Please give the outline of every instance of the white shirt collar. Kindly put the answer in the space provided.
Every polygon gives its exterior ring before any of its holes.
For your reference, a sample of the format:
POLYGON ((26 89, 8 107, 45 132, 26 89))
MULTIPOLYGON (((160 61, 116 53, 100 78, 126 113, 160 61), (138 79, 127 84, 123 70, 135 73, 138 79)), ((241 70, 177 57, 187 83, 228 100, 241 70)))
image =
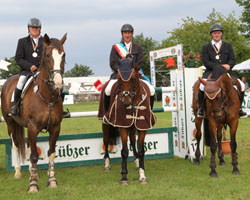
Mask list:
POLYGON ((222 42, 222 40, 218 41, 220 42, 216 42, 213 40, 211 41, 212 45, 220 45, 222 42))
POLYGON ((131 47, 132 42, 127 43, 125 42, 124 42, 127 49, 127 51, 129 51, 131 47))

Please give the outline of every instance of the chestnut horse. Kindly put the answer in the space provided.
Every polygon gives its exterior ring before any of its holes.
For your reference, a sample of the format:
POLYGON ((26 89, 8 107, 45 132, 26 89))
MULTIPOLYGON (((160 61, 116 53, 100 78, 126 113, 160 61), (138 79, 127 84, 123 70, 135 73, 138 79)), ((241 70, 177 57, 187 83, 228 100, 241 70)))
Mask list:
POLYGON ((200 152, 199 146, 201 137, 201 126, 203 118, 197 118, 197 112, 198 108, 197 101, 198 92, 200 83, 204 84, 205 97, 204 101, 205 113, 205 118, 207 118, 203 120, 208 120, 208 130, 204 130, 210 133, 210 136, 205 138, 210 139, 210 147, 211 155, 210 166, 211 170, 210 175, 212 177, 217 177, 215 155, 217 147, 216 140, 216 134, 217 132, 218 149, 219 147, 218 156, 220 161, 220 165, 225 165, 224 157, 221 146, 222 134, 222 130, 224 126, 228 125, 230 128, 230 143, 232 155, 233 174, 239 174, 239 171, 237 167, 238 162, 236 150, 237 146, 236 141, 236 133, 238 126, 238 122, 240 106, 240 102, 239 98, 238 91, 240 91, 240 86, 238 82, 235 78, 232 78, 229 74, 225 73, 217 80, 210 80, 210 78, 206 81, 201 78, 194 84, 193 101, 193 109, 195 117, 195 122, 196 130, 197 148, 195 154, 195 164, 199 164, 200 152), (234 89, 237 85, 238 90, 234 89))
MULTIPOLYGON (((145 90, 145 86, 139 78, 137 65, 133 69, 128 80, 124 80, 121 74, 121 70, 118 70, 118 76, 117 89, 115 93, 113 94, 113 98, 117 100, 117 104, 112 104, 108 114, 106 113, 103 120, 110 124, 104 123, 102 125, 104 137, 103 139, 105 147, 105 153, 104 157, 105 165, 105 171, 108 171, 110 168, 110 160, 109 156, 108 147, 110 140, 111 135, 114 130, 114 126, 119 127, 122 145, 121 155, 122 157, 121 173, 122 177, 119 183, 123 185, 128 185, 127 172, 128 174, 127 163, 128 154, 129 152, 127 142, 129 136, 135 159, 137 169, 139 173, 139 180, 141 184, 147 184, 147 179, 144 170, 144 141, 146 134, 146 130, 150 129, 155 122, 155 118, 150 107, 150 101, 149 99, 150 95, 149 90, 145 90), (150 116, 150 121, 153 117, 153 122, 149 121, 150 125, 145 129, 138 128, 139 123, 144 123, 143 119, 141 120, 138 113, 140 109, 145 110, 142 112, 147 112, 150 116), (118 125, 118 122, 115 126, 116 121, 126 121, 128 119, 133 121, 125 125, 118 125), (136 146, 136 129, 138 133, 138 151, 137 153, 136 146), (145 101, 147 103, 142 106, 141 102, 145 101), (110 114, 115 109, 117 109, 117 112, 110 114), (118 117, 112 121, 112 116, 118 117), (141 122, 138 123, 137 124, 136 120, 141 122)), ((146 120, 148 115, 145 115, 146 120)))
POLYGON ((19 116, 14 116, 10 117, 8 114, 12 105, 11 101, 11 97, 18 80, 18 74, 8 79, 4 84, 2 88, 1 100, 2 106, 2 113, 7 125, 8 133, 12 140, 12 147, 14 150, 14 155, 16 160, 15 171, 15 178, 21 178, 20 167, 20 156, 25 160, 25 150, 24 127, 26 127, 28 132, 28 144, 31 152, 30 155, 30 168, 29 166, 30 175, 29 179, 30 181, 28 191, 31 192, 35 192, 39 191, 37 182, 38 180, 37 168, 38 156, 37 148, 36 144, 37 136, 44 128, 49 132, 49 145, 48 156, 49 160, 48 177, 48 186, 53 187, 57 187, 54 168, 55 148, 56 142, 59 135, 63 112, 62 104, 62 100, 60 96, 60 91, 63 84, 62 74, 64 73, 65 53, 63 47, 63 45, 66 39, 66 33, 61 40, 50 38, 45 33, 44 38, 44 43, 42 56, 38 74, 27 90, 25 95, 23 97, 20 106, 20 112, 19 116))

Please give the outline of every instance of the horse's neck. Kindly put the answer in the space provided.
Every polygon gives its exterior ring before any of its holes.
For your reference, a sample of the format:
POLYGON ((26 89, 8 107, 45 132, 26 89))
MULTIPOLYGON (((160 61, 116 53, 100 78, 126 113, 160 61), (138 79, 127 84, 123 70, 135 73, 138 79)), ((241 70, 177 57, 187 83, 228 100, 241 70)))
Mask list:
POLYGON ((225 88, 225 96, 229 99, 227 100, 233 99, 235 94, 234 93, 235 89, 234 91, 234 88, 231 78, 227 77, 225 77, 222 83, 224 85, 221 87, 225 88))

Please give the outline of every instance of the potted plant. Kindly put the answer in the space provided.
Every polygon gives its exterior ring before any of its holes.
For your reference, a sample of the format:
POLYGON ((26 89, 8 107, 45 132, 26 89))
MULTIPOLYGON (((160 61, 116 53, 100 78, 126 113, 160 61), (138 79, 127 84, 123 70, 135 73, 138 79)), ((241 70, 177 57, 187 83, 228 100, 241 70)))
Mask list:
POLYGON ((192 68, 197 67, 198 65, 199 60, 200 58, 200 54, 195 54, 192 52, 191 52, 185 56, 183 56, 183 60, 185 67, 192 68))

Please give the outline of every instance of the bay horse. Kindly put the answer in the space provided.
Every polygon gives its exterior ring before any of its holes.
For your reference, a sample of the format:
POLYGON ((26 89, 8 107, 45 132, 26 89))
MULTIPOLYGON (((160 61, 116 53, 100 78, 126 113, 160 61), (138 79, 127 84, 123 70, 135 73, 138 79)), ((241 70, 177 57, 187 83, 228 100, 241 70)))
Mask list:
POLYGON ((120 181, 121 185, 128 185, 127 173, 128 174, 127 164, 127 160, 129 152, 127 142, 129 136, 135 159, 137 169, 139 173, 139 180, 141 184, 147 184, 147 179, 145 175, 144 160, 144 156, 145 152, 144 147, 144 142, 146 134, 146 130, 150 129, 154 124, 156 120, 152 112, 150 105, 150 93, 145 83, 139 79, 138 70, 137 64, 135 66, 127 80, 124 79, 120 70, 118 70, 118 80, 115 87, 114 92, 112 88, 113 95, 110 95, 115 99, 110 101, 114 103, 110 107, 108 112, 104 116, 104 123, 102 124, 103 134, 104 134, 103 139, 105 150, 104 160, 105 164, 104 168, 107 172, 110 168, 110 161, 108 147, 110 140, 111 135, 116 135, 111 131, 114 131, 114 127, 119 127, 122 145, 121 156, 122 156, 121 173, 122 177, 120 181), (138 133, 138 151, 137 153, 136 146, 136 129, 138 133), (138 115, 143 114, 139 112, 148 113, 143 116, 138 115), (147 127, 143 128, 141 126, 145 123, 147 127))
POLYGON ((197 117, 198 106, 197 101, 199 86, 201 82, 204 86, 205 97, 204 101, 205 113, 205 117, 208 122, 206 128, 209 130, 205 130, 205 134, 208 133, 211 135, 205 137, 210 141, 206 142, 211 144, 210 145, 211 156, 210 165, 211 170, 209 175, 212 177, 217 177, 215 155, 217 147, 216 140, 217 135, 218 146, 219 150, 218 155, 220 161, 220 165, 225 165, 224 156, 221 146, 222 136, 222 130, 224 126, 228 125, 230 128, 230 142, 233 170, 233 174, 239 174, 237 152, 236 133, 238 126, 238 122, 240 107, 240 103, 238 91, 241 91, 240 85, 236 79, 231 77, 228 73, 224 73, 226 74, 221 75, 217 81, 210 79, 210 76, 207 81, 206 81, 201 78, 194 84, 193 101, 193 109, 195 117, 196 134, 197 144, 197 148, 195 154, 195 159, 194 163, 199 165, 200 151, 200 147, 199 147, 201 136, 201 132, 202 118, 197 117), (235 88, 236 85, 237 91, 235 88))
POLYGON ((7 124, 8 133, 12 140, 12 147, 14 150, 14 156, 16 161, 14 178, 21 178, 20 165, 20 156, 24 161, 25 157, 25 148, 24 127, 26 127, 28 135, 28 144, 31 152, 30 155, 30 165, 29 170, 30 172, 28 192, 38 192, 39 188, 37 183, 38 179, 37 167, 38 157, 39 157, 36 144, 37 136, 44 128, 49 132, 49 145, 48 156, 49 160, 48 175, 48 187, 57 187, 57 182, 55 176, 55 169, 54 165, 55 153, 55 145, 60 132, 60 126, 63 114, 62 100, 60 96, 60 91, 63 85, 63 81, 62 74, 64 73, 65 55, 63 45, 66 39, 67 34, 64 35, 61 40, 50 38, 46 33, 44 36, 44 43, 42 56, 38 74, 26 91, 26 94, 24 95, 20 104, 20 112, 19 116, 9 116, 8 114, 12 105, 11 100, 12 94, 16 86, 18 79, 18 75, 13 76, 6 81, 3 86, 1 95, 2 111, 3 116, 7 124))

